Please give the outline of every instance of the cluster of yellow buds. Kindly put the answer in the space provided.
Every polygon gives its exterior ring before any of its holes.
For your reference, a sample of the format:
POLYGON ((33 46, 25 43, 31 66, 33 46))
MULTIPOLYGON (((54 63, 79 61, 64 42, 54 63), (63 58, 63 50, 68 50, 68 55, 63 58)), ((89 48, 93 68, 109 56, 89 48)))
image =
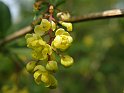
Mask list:
POLYGON ((60 59, 61 66, 62 65, 65 67, 70 67, 73 63, 74 62, 72 57, 66 54, 65 55, 61 54, 70 46, 73 41, 73 39, 69 33, 69 31, 72 31, 72 24, 70 23, 65 22, 61 21, 57 22, 62 26, 60 28, 53 20, 43 19, 42 18, 41 24, 35 26, 34 31, 35 32, 31 34, 27 34, 25 37, 27 42, 27 47, 31 48, 32 50, 32 57, 34 61, 28 62, 26 66, 27 71, 33 74, 35 82, 38 84, 42 83, 42 82, 44 83, 46 87, 52 88, 56 88, 57 86, 57 81, 53 74, 58 70, 58 63, 54 57, 53 58, 54 53, 57 53, 60 57, 61 61, 60 59), (45 36, 48 36, 47 40, 45 40, 45 36), (49 37, 49 41, 48 39, 49 37), (58 52, 59 50, 59 54, 58 52), (65 28, 67 29, 64 29, 65 28))
POLYGON ((38 65, 36 61, 32 61, 30 62, 26 65, 26 67, 27 71, 31 73, 33 73, 34 79, 37 84, 40 84, 42 81, 44 83, 46 87, 52 88, 56 88, 57 86, 57 81, 53 75, 50 73, 55 73, 58 69, 57 62, 55 61, 48 61, 47 65, 46 66, 45 68, 43 65, 39 64, 38 65))

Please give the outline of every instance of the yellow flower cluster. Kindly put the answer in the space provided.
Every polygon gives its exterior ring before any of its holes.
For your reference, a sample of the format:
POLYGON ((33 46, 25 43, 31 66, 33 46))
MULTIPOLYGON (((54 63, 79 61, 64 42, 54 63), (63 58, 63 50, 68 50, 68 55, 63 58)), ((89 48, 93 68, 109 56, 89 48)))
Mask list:
POLYGON ((53 75, 49 73, 47 69, 43 66, 41 65, 37 65, 34 69, 34 78, 37 84, 40 84, 42 81, 44 83, 46 87, 52 88, 56 88, 57 86, 57 81, 53 75))
POLYGON ((32 48, 32 57, 35 59, 39 60, 43 60, 48 58, 48 54, 51 55, 52 54, 52 50, 49 44, 48 44, 44 41, 43 40, 39 35, 35 34, 28 34, 26 35, 27 43, 27 47, 32 48))
POLYGON ((56 32, 55 34, 56 36, 53 42, 52 41, 52 46, 59 49, 63 51, 64 50, 68 48, 71 44, 73 40, 69 33, 64 30, 65 29, 59 28, 56 32))
POLYGON ((53 73, 56 72, 58 69, 57 62, 55 61, 49 61, 47 65, 46 64, 46 69, 45 67, 41 65, 37 65, 36 62, 33 61, 29 62, 26 66, 27 71, 29 71, 31 73, 33 73, 34 79, 37 84, 40 84, 42 81, 44 83, 46 87, 52 88, 56 88, 57 86, 57 81, 53 75, 50 73, 53 72, 53 73))
POLYGON ((46 19, 42 19, 42 21, 40 25, 36 25, 34 29, 34 32, 39 35, 41 36, 45 34, 45 32, 49 32, 47 31, 51 29, 54 31, 56 29, 56 25, 52 20, 51 22, 46 19))
MULTIPOLYGON (((33 74, 35 82, 38 84, 40 84, 42 82, 44 83, 46 87, 52 88, 56 88, 57 84, 57 81, 53 75, 58 69, 58 65, 55 58, 53 58, 54 53, 58 51, 59 50, 63 52, 64 51, 70 46, 73 41, 73 39, 69 33, 69 31, 72 31, 72 25, 73 24, 61 21, 57 22, 62 25, 60 29, 58 25, 57 27, 56 24, 54 21, 50 20, 50 21, 46 19, 42 19, 42 20, 40 24, 35 26, 34 31, 35 32, 31 34, 27 34, 25 37, 27 42, 27 47, 31 48, 32 50, 32 57, 35 61, 28 62, 26 66, 27 71, 33 74), (45 35, 49 36, 49 42, 45 41, 44 37, 45 35), (47 62, 44 64, 40 63, 41 61, 44 62, 42 61, 47 62), (66 30, 62 28, 62 27, 66 28, 66 30)), ((73 63, 74 62, 72 57, 68 55, 65 55, 59 54, 60 58, 61 58, 60 63, 65 67, 70 67, 73 63)))

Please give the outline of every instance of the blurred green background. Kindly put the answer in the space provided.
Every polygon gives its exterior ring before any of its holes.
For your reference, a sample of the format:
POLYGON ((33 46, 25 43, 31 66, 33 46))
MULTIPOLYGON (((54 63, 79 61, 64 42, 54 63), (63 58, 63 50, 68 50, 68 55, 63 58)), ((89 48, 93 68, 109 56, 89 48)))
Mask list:
MULTIPOLYGON (((52 90, 45 88, 42 84, 38 86, 35 83, 32 76, 25 70, 25 65, 31 58, 31 50, 27 48, 24 37, 15 40, 5 45, 0 47, 0 93, 123 93, 124 89, 124 18, 118 18, 114 19, 109 19, 92 21, 77 23, 73 24, 74 28, 72 34, 74 41, 72 45, 67 52, 74 58, 75 62, 73 66, 69 69, 65 69, 61 67, 56 75, 59 85, 57 89, 52 90)), ((35 0, 0 0, 0 39, 1 39, 14 32, 28 25, 32 22, 34 15, 32 11, 32 6, 35 0)), ((124 0, 68 0, 64 0, 67 1, 58 7, 62 10, 70 12, 72 16, 77 16, 86 14, 94 12, 98 12, 111 9, 120 8, 124 9, 124 0)))

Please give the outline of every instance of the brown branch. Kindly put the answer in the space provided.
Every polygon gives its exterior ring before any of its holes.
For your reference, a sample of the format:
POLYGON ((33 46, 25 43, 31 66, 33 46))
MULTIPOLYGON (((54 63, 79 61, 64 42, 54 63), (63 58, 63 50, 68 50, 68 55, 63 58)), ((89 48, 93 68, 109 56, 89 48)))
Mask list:
MULTIPOLYGON (((122 9, 115 9, 113 10, 109 10, 97 13, 93 13, 85 15, 78 17, 73 17, 69 20, 65 20, 63 21, 75 23, 80 22, 88 21, 102 19, 115 18, 124 17, 124 10, 122 9)), ((27 33, 31 32, 33 28, 29 25, 29 26, 26 27, 18 31, 17 31, 14 33, 8 36, 1 40, 0 41, 0 46, 12 41, 26 34, 27 33)), ((41 18, 40 18, 37 20, 33 21, 33 24, 37 24, 41 18)))
POLYGON ((109 10, 101 12, 88 14, 86 15, 81 16, 77 17, 73 17, 69 20, 66 21, 74 23, 80 22, 89 21, 101 19, 106 19, 113 18, 124 17, 124 9, 115 9, 113 10, 109 10))
POLYGON ((30 25, 22 29, 11 34, 4 38, 5 39, 0 40, 0 46, 1 46, 16 39, 20 37, 26 35, 24 34, 28 33, 32 31, 32 27, 30 25))

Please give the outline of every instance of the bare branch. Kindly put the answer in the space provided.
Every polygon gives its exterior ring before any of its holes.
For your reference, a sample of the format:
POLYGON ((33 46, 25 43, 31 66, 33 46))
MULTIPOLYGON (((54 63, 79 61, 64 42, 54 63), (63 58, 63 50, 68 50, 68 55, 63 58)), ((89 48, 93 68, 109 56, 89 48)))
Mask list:
POLYGON ((32 31, 32 27, 30 26, 28 26, 20 30, 13 33, 14 34, 9 35, 3 39, 1 40, 0 41, 0 46, 12 41, 26 34, 27 33, 31 32, 32 31))
POLYGON ((124 9, 115 9, 113 10, 109 10, 101 12, 88 14, 86 15, 81 16, 77 17, 73 17, 69 20, 66 20, 66 21, 74 23, 80 22, 89 21, 101 19, 105 19, 114 18, 124 17, 124 9))
MULTIPOLYGON (((115 18, 124 17, 124 9, 116 9, 112 10, 109 10, 101 12, 95 13, 93 13, 77 17, 73 17, 69 20, 65 20, 63 21, 75 23, 80 22, 88 21, 102 19, 115 18)), ((12 41, 26 34, 27 33, 31 32, 33 28, 29 25, 29 26, 26 27, 18 31, 17 31, 14 33, 8 36, 1 40, 0 41, 0 46, 12 41)), ((39 18, 39 19, 34 21, 33 24, 37 24, 41 18, 39 18)))

